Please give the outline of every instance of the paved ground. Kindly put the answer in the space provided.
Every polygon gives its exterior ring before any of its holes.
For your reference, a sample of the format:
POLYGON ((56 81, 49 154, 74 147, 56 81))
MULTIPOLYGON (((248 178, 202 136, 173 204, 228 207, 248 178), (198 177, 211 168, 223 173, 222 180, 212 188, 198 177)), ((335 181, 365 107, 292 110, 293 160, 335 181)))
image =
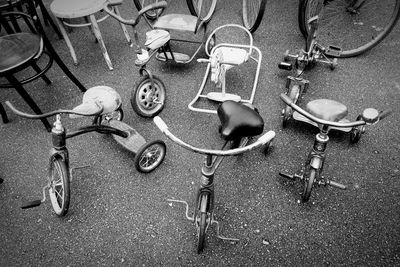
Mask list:
MULTIPOLYGON (((328 149, 324 175, 348 185, 348 191, 340 191, 333 188, 317 188, 308 204, 298 204, 300 184, 283 180, 277 175, 280 170, 297 171, 311 147, 316 129, 295 123, 283 130, 280 124, 280 111, 283 105, 278 96, 284 90, 286 72, 278 69, 277 65, 286 49, 294 50, 303 47, 303 39, 297 28, 297 5, 290 0, 269 1, 263 23, 254 38, 263 55, 262 68, 255 102, 265 121, 265 130, 273 129, 277 133, 273 151, 267 157, 259 150, 223 161, 216 178, 216 218, 223 223, 223 235, 239 238, 241 242, 234 244, 217 240, 214 230, 210 231, 204 253, 197 255, 195 251, 195 227, 184 219, 184 207, 167 204, 166 199, 171 197, 191 201, 203 159, 166 140, 151 121, 137 116, 131 108, 129 101, 131 89, 140 76, 134 64, 133 49, 127 46, 116 22, 108 21, 100 25, 115 68, 109 72, 91 33, 85 29, 74 30, 71 37, 81 64, 74 67, 63 41, 50 34, 54 46, 71 69, 85 86, 106 85, 114 87, 124 98, 125 121, 133 126, 149 140, 162 139, 166 141, 168 152, 164 163, 155 172, 144 175, 134 169, 132 155, 116 145, 111 137, 91 134, 71 139, 68 145, 73 166, 91 165, 74 173, 70 211, 66 217, 60 219, 52 213, 49 201, 38 208, 23 211, 19 207, 23 201, 38 198, 45 181, 50 137, 40 122, 25 120, 9 113, 10 124, 1 124, 0 175, 6 180, 0 187, 0 266, 53 266, 168 265, 263 266, 267 265, 296 266, 346 265, 359 266, 395 266, 400 264, 399 202, 400 198, 400 150, 399 121, 400 80, 399 63, 400 30, 398 26, 384 42, 370 52, 356 58, 340 60, 335 72, 321 65, 307 73, 311 86, 301 103, 318 98, 332 98, 349 106, 349 118, 355 118, 365 107, 393 108, 393 116, 370 128, 357 145, 349 145, 348 135, 332 134, 328 149)), ((206 67, 197 63, 181 66, 154 62, 149 65, 163 80, 168 89, 167 105, 161 115, 175 133, 196 146, 218 147, 222 142, 217 133, 218 123, 217 117, 189 111, 187 105, 198 89, 206 67)), ((45 112, 59 107, 72 108, 80 103, 82 94, 55 65, 48 74, 53 83, 50 87, 39 81, 25 86, 45 112)), ((240 4, 225 0, 219 2, 211 28, 228 23, 240 23, 240 4)), ((244 92, 251 83, 252 70, 243 68, 232 76, 236 86, 244 86, 244 92)), ((30 111, 14 90, 1 90, 1 101, 9 100, 22 109, 30 111)), ((132 17, 136 12, 130 0, 122 13, 132 17)), ((85 124, 85 120, 65 120, 67 128, 85 124)), ((236 34, 231 41, 242 41, 242 36, 236 34)), ((147 29, 142 22, 141 34, 147 29)))

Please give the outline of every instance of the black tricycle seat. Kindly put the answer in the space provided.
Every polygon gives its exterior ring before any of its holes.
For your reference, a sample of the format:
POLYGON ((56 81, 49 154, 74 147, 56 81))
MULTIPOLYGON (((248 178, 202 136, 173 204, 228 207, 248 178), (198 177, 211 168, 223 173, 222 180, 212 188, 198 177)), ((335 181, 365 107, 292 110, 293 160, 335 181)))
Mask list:
POLYGON ((264 122, 262 118, 256 110, 244 104, 229 100, 224 102, 218 107, 217 112, 219 118, 221 123, 220 133, 224 139, 229 140, 235 140, 239 139, 243 137, 249 137, 259 135, 263 132, 264 122))

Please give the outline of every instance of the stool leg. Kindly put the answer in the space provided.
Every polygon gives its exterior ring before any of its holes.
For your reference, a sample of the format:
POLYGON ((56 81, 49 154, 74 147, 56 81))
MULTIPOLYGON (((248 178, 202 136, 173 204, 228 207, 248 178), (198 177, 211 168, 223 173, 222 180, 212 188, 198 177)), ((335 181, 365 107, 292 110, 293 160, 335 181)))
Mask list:
POLYGON ((61 33, 66 43, 68 48, 69 48, 71 56, 72 56, 73 61, 75 65, 78 65, 78 62, 75 51, 65 29, 62 20, 57 17, 55 17, 55 19, 59 27, 61 33))
POLYGON ((103 54, 103 56, 110 70, 113 70, 113 67, 103 40, 100 30, 95 17, 93 13, 92 15, 89 16, 89 17, 92 24, 93 31, 98 41, 103 54))
POLYGON ((6 111, 5 111, 4 107, 0 102, 0 112, 3 122, 3 123, 7 123, 9 122, 6 111))
POLYGON ((63 37, 56 25, 52 19, 45 6, 44 5, 42 0, 35 0, 39 5, 45 22, 48 21, 51 25, 53 29, 56 33, 58 35, 59 39, 62 39, 63 37))
MULTIPOLYGON (((125 25, 126 24, 120 23, 121 28, 129 45, 133 44, 132 43, 132 41, 128 32, 125 25)), ((121 15, 117 6, 114 6, 113 9, 116 14, 121 17, 121 15)))
POLYGON ((90 31, 93 35, 95 38, 95 42, 98 43, 98 41, 93 31, 90 21, 88 16, 85 16, 84 18, 85 22, 89 24, 89 26, 88 26, 90 31))
MULTIPOLYGON (((31 97, 25 90, 23 87, 15 77, 11 75, 7 75, 6 77, 7 79, 13 86, 25 101, 31 108, 36 114, 42 114, 42 112, 31 97)), ((46 128, 47 131, 50 132, 52 128, 46 118, 41 119, 42 122, 46 128)))

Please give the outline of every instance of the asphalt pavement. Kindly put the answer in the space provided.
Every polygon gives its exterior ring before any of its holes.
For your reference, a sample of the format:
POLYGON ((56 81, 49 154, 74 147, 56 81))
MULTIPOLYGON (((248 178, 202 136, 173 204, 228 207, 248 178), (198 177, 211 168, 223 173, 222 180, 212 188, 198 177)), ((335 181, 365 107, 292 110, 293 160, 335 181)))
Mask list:
MULTIPOLYGON (((66 64, 85 86, 107 85, 116 89, 122 95, 125 122, 132 126, 149 141, 159 139, 167 143, 167 154, 163 163, 153 173, 141 174, 134 169, 133 155, 121 147, 109 136, 92 133, 67 140, 72 167, 91 166, 74 170, 71 186, 71 204, 67 216, 59 218, 53 212, 49 201, 36 208, 21 210, 20 205, 25 201, 39 198, 46 181, 51 136, 46 132, 41 122, 20 118, 7 109, 10 123, 0 125, 0 176, 5 179, 0 188, 0 266, 331 266, 400 266, 400 137, 399 133, 400 91, 400 26, 396 26, 391 34, 373 50, 355 58, 339 59, 336 70, 320 65, 305 73, 311 85, 300 104, 319 98, 333 99, 347 105, 351 121, 367 107, 394 110, 391 116, 368 128, 358 144, 351 145, 347 134, 331 132, 324 169, 324 176, 348 186, 346 191, 328 187, 315 188, 308 203, 299 203, 302 184, 279 177, 279 171, 298 172, 312 146, 317 129, 293 121, 283 130, 280 115, 283 104, 278 95, 283 92, 288 72, 277 68, 286 49, 296 51, 303 47, 304 42, 297 25, 297 0, 268 1, 264 19, 254 37, 254 44, 262 51, 262 64, 254 103, 265 121, 265 131, 273 130, 277 133, 271 150, 266 156, 260 149, 224 160, 215 176, 215 217, 222 225, 222 235, 241 239, 236 243, 218 240, 214 226, 208 232, 205 251, 199 256, 196 252, 196 228, 184 216, 184 205, 168 203, 167 198, 187 200, 192 207, 193 195, 199 178, 203 157, 181 148, 163 136, 150 119, 139 117, 132 109, 129 101, 134 83, 140 79, 135 60, 134 48, 128 46, 117 22, 110 19, 99 24, 115 70, 109 71, 94 37, 87 28, 74 29, 70 36, 80 62, 79 66, 74 66, 64 41, 58 39, 50 27, 46 27, 50 40, 66 64)), ((195 146, 218 149, 223 142, 218 133, 218 116, 190 111, 186 105, 194 98, 202 80, 207 65, 194 62, 187 65, 169 64, 153 60, 148 66, 167 86, 166 106, 160 115, 176 135, 195 146)), ((41 79, 25 86, 44 112, 59 108, 73 108, 81 103, 82 93, 56 65, 47 73, 53 84, 47 86, 41 79)), ((241 23, 241 1, 221 0, 210 24, 210 29, 229 23, 241 23)), ((246 96, 253 81, 254 67, 240 67, 228 77, 228 85, 246 96)), ((1 91, 1 101, 9 100, 25 112, 32 111, 12 88, 1 91)), ((237 34, 222 34, 216 42, 246 43, 245 35, 237 34)), ((133 18, 137 13, 131 0, 126 0, 121 9, 123 16, 133 18)), ((88 122, 84 119, 69 120, 64 121, 67 128, 75 128, 88 122)), ((173 1, 172 7, 188 13, 184 1, 173 1)), ((142 41, 148 28, 142 20, 139 33, 142 41)))

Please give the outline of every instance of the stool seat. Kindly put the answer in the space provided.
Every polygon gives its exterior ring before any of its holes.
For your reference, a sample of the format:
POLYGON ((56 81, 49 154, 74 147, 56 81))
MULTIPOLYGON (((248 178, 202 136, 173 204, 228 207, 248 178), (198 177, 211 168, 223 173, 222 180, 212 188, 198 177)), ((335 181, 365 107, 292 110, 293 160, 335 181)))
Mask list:
POLYGON ((348 113, 347 107, 341 103, 338 102, 333 100, 325 99, 319 99, 311 101, 306 105, 306 107, 307 111, 311 113, 313 115, 321 119, 328 121, 339 121, 346 117, 348 113))
POLYGON ((258 135, 262 133, 264 126, 264 122, 261 116, 256 111, 249 107, 243 104, 235 102, 236 101, 227 100, 220 105, 217 111, 218 116, 221 122, 221 128, 220 132, 223 137, 227 140, 235 140, 239 139, 243 137, 249 137, 258 135))
MULTIPOLYGON (((69 27, 90 27, 101 49, 104 58, 110 70, 113 70, 112 63, 99 28, 98 22, 101 22, 110 17, 110 14, 106 14, 100 18, 96 18, 97 13, 104 10, 105 7, 111 8, 111 12, 117 16, 121 16, 117 6, 121 4, 123 0, 55 0, 51 3, 50 8, 55 17, 57 24, 69 50, 75 65, 79 63, 74 49, 64 26, 65 24, 69 27), (83 18, 86 23, 80 23, 68 21, 77 18, 83 18)), ((123 23, 119 23, 127 41, 131 45, 131 39, 127 30, 123 23)))
POLYGON ((29 33, 17 33, 0 37, 0 73, 3 73, 9 70, 11 70, 27 62, 37 55, 40 50, 40 38, 38 35, 29 33))
POLYGON ((198 18, 194 16, 190 15, 182 14, 168 14, 158 18, 158 19, 154 25, 154 28, 158 28, 168 30, 184 31, 195 32, 198 18))
POLYGON ((54 0, 50 6, 51 10, 55 16, 63 18, 77 18, 81 17, 88 16, 101 10, 102 10, 107 0, 67 0, 69 1, 63 0, 54 0))

